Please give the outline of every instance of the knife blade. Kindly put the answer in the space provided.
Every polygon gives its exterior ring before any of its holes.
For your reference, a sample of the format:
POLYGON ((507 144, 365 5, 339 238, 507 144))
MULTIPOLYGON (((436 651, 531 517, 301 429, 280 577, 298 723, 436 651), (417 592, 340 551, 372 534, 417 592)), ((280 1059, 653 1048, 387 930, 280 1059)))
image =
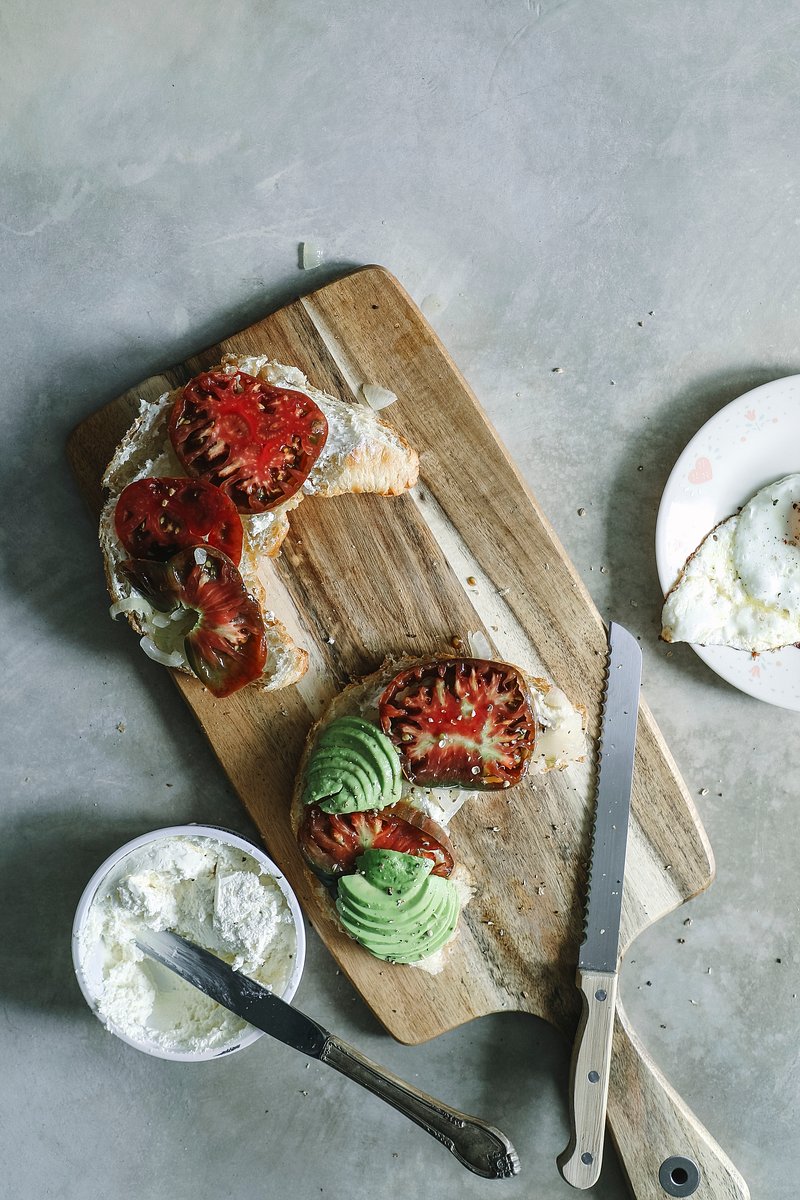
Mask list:
POLYGON ((486 1178, 506 1178, 519 1173, 519 1159, 511 1142, 501 1131, 477 1118, 464 1114, 433 1098, 380 1067, 287 1002, 208 951, 170 931, 157 932, 149 931, 140 933, 135 942, 139 949, 251 1024, 280 1041, 336 1069, 394 1107, 442 1143, 466 1168, 486 1178))
POLYGON ((619 962, 621 916, 633 776, 642 663, 641 649, 635 638, 622 625, 611 623, 598 755, 593 833, 585 914, 584 941, 580 947, 576 983, 582 994, 582 1010, 573 1051, 570 1082, 571 1140, 557 1162, 563 1178, 575 1188, 589 1189, 599 1177, 602 1162, 619 962))

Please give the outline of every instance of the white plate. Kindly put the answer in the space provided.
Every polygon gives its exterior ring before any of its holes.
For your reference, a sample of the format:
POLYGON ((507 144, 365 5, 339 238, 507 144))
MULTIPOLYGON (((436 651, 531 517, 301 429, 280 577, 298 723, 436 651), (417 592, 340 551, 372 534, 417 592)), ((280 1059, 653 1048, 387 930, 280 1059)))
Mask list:
MULTIPOLYGON (((660 583, 665 594, 673 585, 683 564, 717 522, 736 512, 759 488, 788 474, 800 471, 800 374, 766 383, 733 401, 712 417, 689 442, 669 476, 662 498, 656 528, 656 558, 660 583)), ((753 657, 747 652, 726 647, 692 647, 712 670, 740 690, 765 702, 800 712, 800 650, 790 647, 753 657)))

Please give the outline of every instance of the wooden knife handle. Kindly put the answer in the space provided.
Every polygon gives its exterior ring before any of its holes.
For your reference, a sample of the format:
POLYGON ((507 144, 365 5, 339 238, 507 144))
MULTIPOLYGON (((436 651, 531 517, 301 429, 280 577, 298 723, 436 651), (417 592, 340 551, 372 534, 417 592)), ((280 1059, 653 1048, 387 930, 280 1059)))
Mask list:
POLYGON ((663 1200, 671 1196, 692 1196, 697 1200, 750 1200, 748 1186, 734 1165, 662 1075, 632 1030, 622 1006, 617 1004, 608 1100, 609 1126, 623 1167, 636 1200, 663 1200))
POLYGON ((583 1006, 573 1049, 570 1080, 570 1102, 572 1133, 570 1143, 557 1161, 563 1178, 574 1187, 584 1189, 591 1187, 599 1176, 602 1163, 617 987, 617 973, 577 972, 577 985, 582 994, 583 1006))

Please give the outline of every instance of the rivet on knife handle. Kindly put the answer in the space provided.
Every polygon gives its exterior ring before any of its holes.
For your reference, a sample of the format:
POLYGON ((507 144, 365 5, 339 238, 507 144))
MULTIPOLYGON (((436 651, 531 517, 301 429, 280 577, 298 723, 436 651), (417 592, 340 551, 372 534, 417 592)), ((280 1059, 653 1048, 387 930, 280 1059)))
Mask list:
POLYGON ((576 1038, 571 1069, 571 1141, 557 1161, 564 1179, 577 1188, 590 1188, 599 1176, 602 1160, 617 986, 622 902, 635 751, 642 655, 636 639, 623 627, 613 622, 609 630, 609 649, 600 734, 584 941, 579 952, 577 985, 582 994, 583 1009, 576 1038))

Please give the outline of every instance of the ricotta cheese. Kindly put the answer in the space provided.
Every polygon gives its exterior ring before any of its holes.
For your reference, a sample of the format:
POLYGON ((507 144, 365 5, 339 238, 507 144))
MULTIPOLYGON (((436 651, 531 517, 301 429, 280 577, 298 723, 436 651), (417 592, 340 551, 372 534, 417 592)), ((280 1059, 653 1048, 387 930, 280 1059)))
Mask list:
POLYGON ((174 837, 152 842, 125 857, 100 888, 91 906, 82 939, 82 957, 99 956, 99 970, 92 973, 98 982, 95 1004, 103 1023, 135 1041, 146 1042, 166 1050, 200 1052, 232 1046, 248 1027, 246 1023, 161 965, 142 954, 134 942, 141 931, 170 929, 207 949, 279 995, 288 985, 297 948, 292 913, 277 883, 254 858, 237 848, 206 837, 174 837))

